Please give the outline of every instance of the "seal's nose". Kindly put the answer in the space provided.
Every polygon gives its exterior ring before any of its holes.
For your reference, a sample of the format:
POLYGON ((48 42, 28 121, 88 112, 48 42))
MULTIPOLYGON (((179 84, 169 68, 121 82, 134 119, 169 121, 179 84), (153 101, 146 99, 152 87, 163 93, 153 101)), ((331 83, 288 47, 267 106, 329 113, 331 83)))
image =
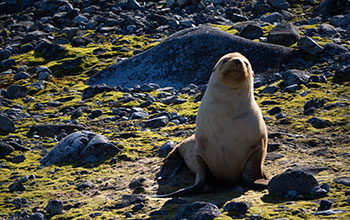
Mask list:
POLYGON ((235 59, 233 60, 236 65, 240 65, 241 63, 242 62, 238 59, 235 59))

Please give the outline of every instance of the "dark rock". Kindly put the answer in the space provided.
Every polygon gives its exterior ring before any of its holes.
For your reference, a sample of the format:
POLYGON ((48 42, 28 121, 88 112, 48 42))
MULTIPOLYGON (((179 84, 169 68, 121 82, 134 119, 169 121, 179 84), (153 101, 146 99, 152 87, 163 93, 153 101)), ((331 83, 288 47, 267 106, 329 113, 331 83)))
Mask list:
POLYGON ((0 114, 0 125, 1 123, 0 130, 0 135, 9 135, 7 134, 12 133, 16 130, 13 122, 5 115, 4 114, 0 114))
POLYGON ((283 196, 288 195, 289 190, 290 191, 294 191, 301 195, 311 195, 313 188, 317 186, 318 184, 317 180, 310 174, 300 171, 294 170, 296 171, 288 171, 278 175, 274 176, 270 181, 268 185, 268 189, 270 194, 273 194, 279 196, 283 196))
POLYGON ((346 14, 348 15, 341 15, 335 16, 331 18, 330 19, 330 23, 338 27, 340 27, 344 29, 345 30, 349 27, 350 23, 350 14, 346 14))
POLYGON ((7 58, 9 59, 2 60, 0 63, 0 70, 2 69, 6 70, 16 65, 16 61, 12 58, 7 58))
POLYGON ((13 84, 11 84, 8 88, 6 92, 6 97, 10 98, 11 99, 21 98, 25 97, 28 93, 29 91, 27 87, 13 84))
POLYGON ((64 208, 62 200, 52 199, 50 199, 46 207, 45 208, 46 212, 51 216, 57 215, 58 214, 62 214, 63 212, 63 208, 64 208))
POLYGON ((7 155, 8 155, 14 151, 15 151, 14 147, 13 147, 10 145, 4 142, 0 142, 0 158, 2 158, 6 156, 7 155))
POLYGON ((348 66, 342 66, 336 69, 334 77, 335 81, 339 81, 341 82, 346 81, 350 81, 350 65, 346 65, 348 66))
POLYGON ((245 27, 244 27, 240 33, 240 37, 241 36, 248 39, 256 39, 262 36, 263 34, 262 28, 256 25, 252 25, 250 24, 245 27))
POLYGON ((160 147, 158 151, 159 156, 162 157, 166 157, 170 152, 171 151, 174 149, 177 144, 175 142, 171 141, 168 141, 160 147))
POLYGON ((304 114, 307 115, 309 114, 308 111, 310 108, 314 108, 319 109, 323 107, 325 103, 325 100, 321 99, 313 99, 311 100, 306 103, 305 104, 303 108, 304 108, 304 114))
POLYGON ((124 6, 125 9, 134 10, 141 9, 141 5, 135 0, 127 0, 126 4, 124 6))
POLYGON ((284 157, 284 155, 282 154, 272 152, 268 152, 266 155, 266 160, 268 160, 273 161, 284 157))
POLYGON ((348 0, 326 0, 322 2, 316 10, 315 9, 316 14, 335 15, 347 13, 349 13, 350 9, 350 1, 348 0))
POLYGON ((85 181, 76 185, 77 190, 81 191, 87 189, 91 189, 95 187, 93 183, 91 181, 87 180, 88 181, 85 181))
POLYGON ((158 128, 163 127, 167 125, 169 121, 168 117, 164 116, 161 116, 156 118, 150 119, 144 122, 145 126, 147 127, 154 128, 158 128))
POLYGON ((17 180, 9 186, 9 191, 12 192, 18 191, 22 191, 26 190, 26 188, 22 183, 20 180, 17 180))
POLYGON ((70 134, 74 132, 76 130, 82 130, 85 128, 81 126, 73 124, 48 124, 44 125, 35 125, 31 126, 29 131, 27 134, 28 137, 30 137, 36 134, 42 137, 53 137, 58 134, 63 130, 68 134, 70 134))
POLYGON ((277 9, 283 9, 285 10, 289 8, 290 6, 288 2, 289 1, 283 0, 268 0, 267 3, 271 5, 273 7, 277 9))
POLYGON ((245 214, 252 205, 250 202, 230 202, 226 204, 224 208, 224 212, 228 212, 229 214, 230 215, 245 214))
POLYGON ((177 220, 187 219, 190 220, 210 220, 220 216, 221 213, 217 206, 211 203, 204 202, 200 201, 198 201, 191 204, 181 208, 177 213, 174 219, 177 220))
POLYGON ((98 94, 100 93, 112 91, 114 90, 113 88, 105 85, 97 85, 95 86, 91 86, 83 90, 82 98, 83 100, 86 99, 93 97, 98 94))
POLYGON ((34 49, 35 53, 40 53, 44 59, 53 59, 58 58, 58 54, 59 56, 65 49, 65 48, 58 44, 54 43, 52 43, 46 40, 42 40, 36 45, 34 49))
POLYGON ((144 110, 141 108, 133 108, 132 110, 131 119, 140 119, 145 118, 149 116, 148 112, 144 110))
POLYGON ((26 159, 24 154, 20 154, 22 155, 15 156, 10 160, 14 163, 20 163, 24 161, 26 159))
POLYGON ((317 43, 312 39, 308 37, 302 37, 298 42, 298 44, 297 45, 299 49, 309 54, 314 55, 320 54, 322 52, 323 48, 317 43))
POLYGON ((295 43, 300 39, 300 35, 298 29, 291 23, 280 23, 273 28, 272 28, 268 35, 268 40, 269 42, 277 44, 286 46, 290 46, 295 43))
POLYGON ((338 184, 341 184, 346 186, 350 186, 350 177, 341 177, 334 179, 334 182, 338 184))
MULTIPOLYGON (((350 64, 350 52, 346 52, 341 54, 340 54, 338 58, 338 61, 341 63, 350 64)), ((350 19, 350 14, 349 17, 350 19)))
POLYGON ((339 214, 346 213, 346 210, 333 209, 331 210, 320 211, 313 213, 313 214, 317 216, 318 215, 324 216, 335 215, 339 214))
POLYGON ((22 206, 22 202, 20 198, 15 198, 13 201, 13 203, 16 209, 20 209, 22 206))
POLYGON ((283 77, 283 81, 285 86, 288 86, 296 84, 298 85, 301 84, 307 84, 309 77, 309 73, 307 72, 295 69, 291 69, 293 70, 288 70, 281 73, 282 77, 283 77))
POLYGON ((320 205, 318 208, 318 211, 329 210, 331 207, 333 203, 332 201, 328 200, 321 200, 320 205))
POLYGON ((318 128, 322 128, 329 127, 331 124, 331 122, 327 120, 323 120, 317 117, 313 117, 309 119, 308 118, 307 123, 310 123, 313 127, 318 128))
POLYGON ((277 92, 278 90, 276 86, 268 86, 264 88, 261 92, 262 93, 268 93, 272 94, 277 92))
POLYGON ((273 115, 280 113, 282 110, 280 107, 275 107, 273 108, 269 110, 268 109, 268 114, 273 115))
POLYGON ((10 58, 10 57, 12 54, 10 50, 4 49, 5 50, 0 50, 0 60, 4 60, 10 58))
POLYGON ((30 75, 28 73, 21 71, 19 72, 15 75, 13 79, 16 80, 26 79, 30 77, 30 75))
POLYGON ((267 5, 265 0, 260 0, 256 1, 253 5, 253 6, 252 10, 255 15, 264 14, 268 12, 270 12, 271 8, 268 4, 267 5))
POLYGON ((41 165, 48 166, 54 164, 66 162, 73 162, 82 161, 88 163, 94 163, 106 159, 107 154, 113 154, 117 153, 121 150, 109 142, 109 140, 104 136, 96 134, 91 132, 85 131, 80 131, 72 133, 64 138, 47 153, 40 161, 41 165))
POLYGON ((290 85, 284 88, 283 88, 282 92, 295 93, 298 89, 298 85, 296 84, 292 84, 294 85, 290 85))
POLYGON ((348 103, 342 102, 338 102, 334 103, 328 104, 324 106, 324 109, 329 110, 335 108, 343 108, 349 105, 348 103))
POLYGON ((94 110, 93 110, 89 116, 91 119, 97 118, 98 117, 102 115, 103 114, 102 110, 98 109, 94 110))
POLYGON ((123 208, 129 206, 133 204, 136 204, 145 203, 145 196, 143 195, 123 195, 121 198, 121 203, 119 203, 115 206, 118 208, 123 208))
POLYGON ((264 15, 260 17, 261 20, 267 22, 271 23, 272 24, 276 22, 280 22, 284 20, 282 15, 281 14, 277 12, 274 12, 268 15, 264 15))
POLYGON ((210 71, 221 56, 227 53, 234 51, 240 52, 248 58, 252 64, 255 73, 265 72, 268 68, 275 69, 279 69, 283 63, 289 62, 296 56, 296 51, 292 49, 280 46, 256 42, 233 35, 208 26, 200 26, 202 27, 191 28, 180 31, 172 35, 163 42, 145 52, 111 66, 99 72, 90 78, 88 84, 93 85, 105 83, 111 86, 115 86, 119 85, 124 86, 131 87, 136 84, 142 84, 150 82, 154 82, 163 87, 170 85, 180 87, 191 83, 200 84, 206 84, 210 75, 210 71), (206 62, 201 61, 206 60, 206 62))
POLYGON ((137 187, 144 186, 145 183, 148 179, 144 177, 139 177, 139 178, 132 180, 129 184, 129 188, 134 189, 137 187))
POLYGON ((339 55, 343 53, 347 52, 347 51, 346 47, 333 43, 334 42, 331 42, 327 43, 324 47, 323 52, 328 55, 330 56, 339 55))

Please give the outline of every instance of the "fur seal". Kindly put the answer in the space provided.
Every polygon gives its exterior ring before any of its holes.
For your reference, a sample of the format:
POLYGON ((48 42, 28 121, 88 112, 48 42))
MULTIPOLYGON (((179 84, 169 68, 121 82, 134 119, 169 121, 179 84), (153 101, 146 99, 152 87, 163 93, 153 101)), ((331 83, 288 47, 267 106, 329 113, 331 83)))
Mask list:
POLYGON ((254 74, 250 63, 246 57, 239 53, 235 52, 224 55, 216 64, 209 79, 208 86, 199 108, 196 120, 196 130, 194 135, 186 139, 172 150, 164 161, 164 165, 158 175, 158 179, 170 177, 175 175, 183 162, 196 176, 194 185, 169 194, 158 196, 165 197, 181 196, 201 192, 204 187, 206 182, 215 182, 233 184, 243 184, 251 186, 261 186, 266 187, 267 183, 267 178, 263 170, 263 165, 266 155, 268 138, 266 126, 260 109, 256 103, 254 98, 253 87, 253 80, 254 74))

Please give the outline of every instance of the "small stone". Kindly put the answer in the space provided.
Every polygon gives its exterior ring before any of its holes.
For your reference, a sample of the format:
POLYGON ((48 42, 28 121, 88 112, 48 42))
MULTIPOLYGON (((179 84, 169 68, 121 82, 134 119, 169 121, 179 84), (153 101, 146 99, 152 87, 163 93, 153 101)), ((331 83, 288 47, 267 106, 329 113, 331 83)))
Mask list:
POLYGON ((278 90, 276 86, 268 86, 264 88, 261 92, 262 93, 267 93, 272 94, 277 92, 278 90))
POLYGON ((338 184, 341 184, 346 186, 350 186, 350 177, 341 177, 334 179, 334 182, 338 184))
POLYGON ((273 7, 277 9, 283 9, 285 10, 289 8, 290 7, 289 3, 285 0, 268 0, 267 3, 269 4, 273 7))
POLYGON ((300 39, 300 35, 298 29, 291 23, 280 23, 273 28, 271 30, 268 34, 268 41, 273 43, 286 46, 290 46, 295 43, 300 39))
POLYGON ((15 156, 10 160, 14 163, 20 163, 24 161, 26 159, 24 154, 20 154, 22 155, 15 156))
POLYGON ((97 118, 98 117, 102 115, 103 114, 102 110, 98 109, 94 110, 93 110, 89 116, 91 119, 97 118))
POLYGON ((29 220, 45 220, 46 219, 44 215, 42 213, 38 212, 35 213, 31 215, 30 216, 28 219, 29 220))
MULTIPOLYGON (((4 142, 0 142, 0 158, 2 158, 11 153, 16 150, 13 148, 15 147, 13 147, 10 145, 4 142)), ((1 122, 1 118, 0 120, 1 122)))
POLYGON ((328 127, 332 124, 327 120, 323 120, 317 117, 313 117, 309 119, 308 118, 307 123, 310 123, 313 127, 318 128, 323 128, 328 127))
POLYGON ((81 191, 86 189, 88 188, 90 189, 95 187, 93 183, 91 181, 87 180, 88 181, 85 181, 76 185, 77 190, 81 191))
POLYGON ((170 152, 171 151, 174 149, 177 144, 175 142, 171 141, 168 141, 160 147, 158 151, 159 156, 162 157, 166 157, 170 152))
POLYGON ((230 216, 231 215, 236 213, 237 214, 245 214, 252 205, 250 202, 230 202, 226 204, 224 208, 224 212, 228 212, 230 216))
POLYGON ((302 84, 306 84, 308 81, 309 77, 309 73, 307 72, 295 69, 291 69, 293 70, 288 70, 284 72, 281 73, 283 78, 283 81, 286 86, 297 84, 297 85, 302 84))
POLYGON ((328 195, 327 194, 328 192, 326 190, 319 187, 315 187, 312 192, 313 195, 317 198, 322 198, 328 195))
POLYGON ((13 200, 13 204, 14 204, 16 209, 20 209, 22 206, 22 200, 20 198, 16 198, 13 200))
MULTIPOLYGON (((0 113, 0 125, 1 123, 0 130, 0 135, 6 135, 10 133, 13 133, 16 129, 13 122, 5 115, 0 113)), ((0 157, 2 154, 1 147, 0 150, 0 157)))
POLYGON ((145 121, 144 123, 146 127, 154 128, 158 128, 163 127, 167 125, 169 121, 168 117, 164 116, 160 116, 160 117, 155 118, 145 121))
POLYGON ((19 72, 14 76, 14 80, 18 80, 30 78, 30 75, 28 73, 21 71, 19 72))
POLYGON ((321 200, 320 205, 318 208, 318 211, 329 210, 331 207, 333 203, 332 201, 328 200, 321 200))
POLYGON ((8 88, 6 92, 6 96, 11 99, 21 98, 26 96, 27 95, 29 91, 27 87, 13 84, 11 84, 8 88))
POLYGON ((331 210, 319 211, 312 214, 317 215, 326 216, 339 214, 346 213, 346 211, 345 210, 333 209, 331 210))
POLYGON ((280 107, 275 107, 273 108, 269 110, 268 109, 268 114, 273 115, 280 113, 282 110, 280 107))
POLYGON ((211 203, 204 202, 200 201, 198 201, 191 204, 181 208, 177 213, 174 219, 174 220, 191 219, 202 219, 211 220, 215 218, 220 216, 221 213, 217 206, 211 203))
POLYGON ((298 89, 298 85, 296 84, 292 84, 294 85, 290 85, 284 88, 283 88, 282 92, 293 93, 295 93, 298 89))
POLYGON ((256 39, 262 36, 263 34, 262 28, 256 25, 252 25, 250 24, 245 27, 244 27, 240 33, 240 37, 241 36, 248 39, 256 39))
POLYGON ((277 12, 274 12, 268 15, 264 15, 260 17, 261 20, 267 22, 271 23, 272 24, 276 22, 280 22, 284 20, 282 15, 281 14, 277 12))
POLYGON ((11 192, 18 191, 22 191, 26 190, 26 188, 22 183, 20 180, 16 180, 14 183, 9 186, 9 191, 11 192))
POLYGON ((63 212, 63 208, 64 208, 62 200, 52 199, 50 199, 46 207, 45 208, 46 212, 51 216, 57 215, 58 214, 62 214, 63 212))
POLYGON ((345 196, 349 196, 350 194, 350 190, 346 190, 345 192, 345 196))

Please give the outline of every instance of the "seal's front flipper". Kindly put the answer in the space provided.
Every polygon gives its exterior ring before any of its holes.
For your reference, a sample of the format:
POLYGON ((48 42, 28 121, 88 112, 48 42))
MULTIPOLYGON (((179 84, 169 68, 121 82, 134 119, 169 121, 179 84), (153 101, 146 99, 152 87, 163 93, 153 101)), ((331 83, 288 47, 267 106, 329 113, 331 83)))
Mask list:
POLYGON ((157 180, 163 179, 175 176, 180 169, 184 163, 184 161, 179 152, 178 148, 176 148, 171 152, 170 152, 166 159, 165 158, 164 163, 160 171, 157 175, 157 180))

